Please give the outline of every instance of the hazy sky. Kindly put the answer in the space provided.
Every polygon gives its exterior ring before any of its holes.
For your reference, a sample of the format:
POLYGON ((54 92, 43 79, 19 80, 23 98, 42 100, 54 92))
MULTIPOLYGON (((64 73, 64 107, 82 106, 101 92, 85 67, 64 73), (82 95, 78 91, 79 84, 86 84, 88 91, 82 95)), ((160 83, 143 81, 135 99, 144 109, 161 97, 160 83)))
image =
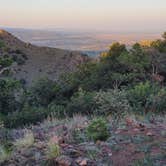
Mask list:
POLYGON ((0 0, 0 26, 15 27, 34 28, 62 28, 85 29, 104 30, 127 31, 132 31, 136 30, 143 31, 166 31, 166 0, 0 0))

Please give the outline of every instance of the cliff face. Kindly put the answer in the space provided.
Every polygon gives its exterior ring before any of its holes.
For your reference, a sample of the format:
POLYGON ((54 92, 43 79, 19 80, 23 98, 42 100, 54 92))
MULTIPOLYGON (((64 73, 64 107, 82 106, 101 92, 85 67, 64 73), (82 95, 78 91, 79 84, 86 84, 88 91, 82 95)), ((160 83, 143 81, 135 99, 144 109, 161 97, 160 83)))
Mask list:
POLYGON ((13 35, 3 30, 0 30, 0 39, 3 43, 4 41, 5 47, 7 49, 0 50, 0 56, 9 55, 7 56, 14 57, 18 57, 15 59, 20 60, 20 59, 24 62, 22 63, 15 62, 11 67, 12 75, 12 77, 19 79, 23 79, 25 80, 27 84, 31 84, 33 80, 35 80, 43 77, 47 77, 54 80, 58 78, 62 73, 70 72, 76 69, 79 64, 86 62, 90 60, 87 56, 83 55, 79 52, 75 51, 71 51, 54 48, 44 47, 40 47, 29 44, 31 43, 26 43, 13 36, 13 35))

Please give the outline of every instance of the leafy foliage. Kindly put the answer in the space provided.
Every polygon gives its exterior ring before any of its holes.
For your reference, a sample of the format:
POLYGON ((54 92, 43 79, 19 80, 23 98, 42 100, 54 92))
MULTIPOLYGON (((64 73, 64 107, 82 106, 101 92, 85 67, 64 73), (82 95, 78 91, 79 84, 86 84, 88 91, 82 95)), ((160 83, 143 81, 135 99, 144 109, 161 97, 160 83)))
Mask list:
POLYGON ((66 107, 63 105, 57 105, 57 104, 53 102, 49 104, 48 107, 48 113, 52 116, 56 117, 57 118, 64 118, 66 115, 66 107))
POLYGON ((149 111, 151 111, 155 113, 165 113, 166 111, 166 101, 165 103, 166 99, 166 90, 165 88, 161 88, 163 89, 158 90, 158 92, 149 96, 147 100, 148 106, 149 111))
POLYGON ((0 66, 2 67, 6 67, 10 66, 13 62, 12 58, 1 58, 0 56, 0 66))
MULTIPOLYGON (((51 115, 60 118, 67 116, 72 116, 75 114, 89 114, 106 115, 111 114, 117 120, 124 116, 126 112, 132 110, 138 113, 157 112, 164 113, 166 109, 166 103, 165 105, 166 95, 165 85, 166 75, 166 58, 165 54, 166 42, 165 32, 162 39, 152 42, 151 46, 145 48, 137 43, 133 45, 131 49, 126 49, 125 44, 113 43, 110 47, 109 51, 103 54, 96 60, 80 65, 76 71, 69 74, 66 74, 60 77, 58 81, 54 81, 46 78, 41 79, 35 82, 32 87, 28 88, 24 86, 24 90, 19 84, 18 81, 1 78, 0 81, 0 114, 4 125, 8 127, 16 127, 32 123, 34 124, 41 121, 45 118, 51 115), (162 77, 162 81, 155 80, 154 76, 162 77), (155 84, 157 81, 159 85, 155 84)), ((14 59, 18 64, 18 59, 26 60, 28 58, 19 50, 14 51, 20 56, 11 58, 7 56, 0 58, 0 64, 1 68, 10 66, 14 59)))
POLYGON ((9 128, 14 128, 30 124, 35 124, 41 121, 46 118, 49 114, 46 109, 42 108, 29 107, 25 108, 19 112, 15 112, 7 115, 4 119, 4 125, 9 128))
POLYGON ((6 146, 0 145, 0 164, 10 158, 10 153, 11 155, 10 151, 9 151, 4 147, 6 146))
POLYGON ((139 72, 143 72, 149 67, 150 63, 148 57, 145 53, 141 47, 137 42, 128 53, 123 54, 119 57, 119 61, 127 67, 130 71, 139 72))
POLYGON ((127 99, 126 93, 125 91, 121 91, 117 89, 113 89, 115 90, 110 90, 97 92, 95 97, 95 101, 97 105, 97 112, 102 115, 108 115, 110 114, 114 116, 119 119, 120 118, 126 113, 126 112, 131 110, 131 108, 127 99))
POLYGON ((5 47, 5 43, 1 40, 0 41, 0 48, 4 48, 5 47))
POLYGON ((161 36, 165 39, 163 40, 159 39, 155 41, 152 42, 151 46, 155 48, 161 52, 166 52, 166 32, 161 36))
POLYGON ((123 53, 127 51, 126 48, 127 47, 123 44, 121 44, 117 42, 115 43, 113 43, 110 47, 108 54, 107 53, 105 57, 106 59, 109 58, 114 59, 119 56, 123 53))
POLYGON ((51 159, 55 158, 59 156, 60 156, 60 148, 58 144, 53 143, 49 142, 48 144, 47 153, 48 158, 51 159))
POLYGON ((155 111, 164 112, 165 108, 166 105, 164 101, 165 101, 165 94, 166 96, 165 88, 161 88, 157 85, 155 84, 151 84, 150 82, 146 82, 144 83, 140 83, 133 88, 128 91, 128 98, 130 103, 133 108, 133 110, 138 112, 141 113, 146 113, 150 111, 157 112, 155 111))
POLYGON ((14 80, 8 79, 0 79, 0 113, 6 115, 10 112, 12 112, 16 111, 18 106, 18 102, 17 102, 15 94, 17 89, 18 87, 19 89, 19 82, 14 80))
POLYGON ((104 119, 100 118, 96 119, 94 119, 87 128, 87 134, 89 138, 95 141, 99 140, 104 141, 109 137, 108 126, 107 128, 107 123, 104 119))
POLYGON ((67 108, 67 114, 71 116, 75 114, 92 114, 94 110, 95 106, 94 97, 94 93, 88 92, 86 92, 81 89, 75 94, 75 95, 71 97, 71 101, 68 104, 66 110, 67 108))
POLYGON ((41 79, 36 82, 35 83, 30 90, 29 94, 28 97, 29 95, 29 100, 32 104, 36 105, 37 103, 37 105, 46 106, 54 100, 58 98, 61 94, 60 95, 60 90, 61 90, 59 85, 55 82, 46 78, 42 78, 44 79, 41 79))

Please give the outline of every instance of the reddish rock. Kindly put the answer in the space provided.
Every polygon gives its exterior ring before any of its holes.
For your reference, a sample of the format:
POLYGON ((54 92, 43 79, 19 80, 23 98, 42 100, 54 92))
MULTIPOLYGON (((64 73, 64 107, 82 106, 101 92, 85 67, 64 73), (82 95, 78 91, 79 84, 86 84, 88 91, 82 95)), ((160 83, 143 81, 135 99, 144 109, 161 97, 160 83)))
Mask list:
POLYGON ((59 144, 63 144, 64 142, 63 138, 61 137, 55 136, 50 139, 50 140, 52 143, 59 144))
POLYGON ((82 162, 78 164, 81 166, 87 166, 87 160, 85 159, 81 161, 82 162))
POLYGON ((150 132, 147 132, 146 135, 148 136, 152 136, 154 135, 150 132))
POLYGON ((66 156, 61 156, 57 158, 56 161, 58 165, 59 166, 72 166, 72 159, 66 156))

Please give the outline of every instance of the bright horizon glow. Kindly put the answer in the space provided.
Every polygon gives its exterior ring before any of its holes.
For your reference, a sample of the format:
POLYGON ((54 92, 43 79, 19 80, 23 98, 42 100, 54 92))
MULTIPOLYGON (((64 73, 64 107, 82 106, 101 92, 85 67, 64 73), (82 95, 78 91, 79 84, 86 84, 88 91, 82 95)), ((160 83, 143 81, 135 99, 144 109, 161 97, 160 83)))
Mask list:
POLYGON ((85 29, 102 30, 125 31, 157 31, 162 32, 166 30, 166 0, 115 0, 52 0, 0 0, 0 26, 11 27, 34 28, 52 28, 85 29))

